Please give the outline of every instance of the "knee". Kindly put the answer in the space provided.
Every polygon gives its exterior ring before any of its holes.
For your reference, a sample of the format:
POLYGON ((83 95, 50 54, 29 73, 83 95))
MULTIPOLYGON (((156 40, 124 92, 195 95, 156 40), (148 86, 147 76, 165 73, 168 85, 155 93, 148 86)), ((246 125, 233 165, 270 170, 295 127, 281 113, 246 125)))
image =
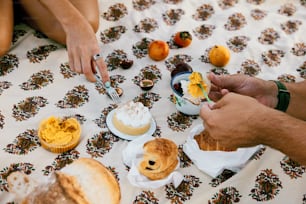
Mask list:
POLYGON ((0 39, 0 57, 8 53, 10 49, 11 45, 11 40, 4 39, 0 39))
POLYGON ((99 26, 99 17, 87 17, 87 20, 96 34, 97 30, 98 32, 99 26))

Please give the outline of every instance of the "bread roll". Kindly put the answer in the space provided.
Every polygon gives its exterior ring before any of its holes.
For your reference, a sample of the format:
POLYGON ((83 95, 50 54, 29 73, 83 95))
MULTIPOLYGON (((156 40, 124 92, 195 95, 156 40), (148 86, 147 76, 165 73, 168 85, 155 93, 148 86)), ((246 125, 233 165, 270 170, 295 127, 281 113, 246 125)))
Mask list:
POLYGON ((19 202, 23 204, 99 204, 103 203, 116 204, 120 203, 121 196, 119 184, 114 176, 104 165, 93 159, 81 158, 68 165, 59 171, 53 173, 47 182, 43 183, 39 183, 35 181, 28 176, 20 172, 15 172, 9 175, 8 179, 9 191, 15 194, 19 202))
POLYGON ((221 146, 218 141, 211 137, 207 131, 205 130, 204 130, 199 134, 195 135, 194 138, 198 144, 199 148, 204 151, 234 151, 237 149, 232 149, 221 146))
POLYGON ((151 180, 158 180, 167 177, 170 173, 174 171, 178 163, 178 150, 177 146, 173 141, 163 138, 157 138, 147 142, 143 145, 144 151, 143 158, 139 164, 138 168, 139 172, 151 180))

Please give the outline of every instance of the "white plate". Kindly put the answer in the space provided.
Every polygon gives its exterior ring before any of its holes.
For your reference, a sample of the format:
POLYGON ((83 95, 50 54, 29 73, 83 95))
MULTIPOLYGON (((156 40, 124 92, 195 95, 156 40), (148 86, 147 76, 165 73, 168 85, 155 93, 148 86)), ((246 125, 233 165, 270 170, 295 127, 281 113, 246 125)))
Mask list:
POLYGON ((155 132, 156 128, 156 123, 154 119, 152 119, 150 128, 147 132, 142 135, 138 135, 134 136, 135 135, 130 135, 123 133, 120 131, 113 125, 112 120, 114 113, 115 109, 108 113, 108 114, 106 118, 106 123, 110 131, 115 135, 123 139, 130 140, 132 140, 144 135, 151 135, 155 132))

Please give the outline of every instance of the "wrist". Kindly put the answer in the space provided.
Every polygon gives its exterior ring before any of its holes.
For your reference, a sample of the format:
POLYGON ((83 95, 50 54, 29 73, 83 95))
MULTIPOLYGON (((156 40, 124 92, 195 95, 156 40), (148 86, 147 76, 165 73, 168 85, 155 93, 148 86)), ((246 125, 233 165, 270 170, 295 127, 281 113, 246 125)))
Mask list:
POLYGON ((279 81, 273 81, 276 85, 278 89, 277 98, 277 103, 275 107, 274 105, 274 108, 281 111, 286 112, 287 109, 289 105, 290 99, 290 93, 285 86, 286 85, 279 81))

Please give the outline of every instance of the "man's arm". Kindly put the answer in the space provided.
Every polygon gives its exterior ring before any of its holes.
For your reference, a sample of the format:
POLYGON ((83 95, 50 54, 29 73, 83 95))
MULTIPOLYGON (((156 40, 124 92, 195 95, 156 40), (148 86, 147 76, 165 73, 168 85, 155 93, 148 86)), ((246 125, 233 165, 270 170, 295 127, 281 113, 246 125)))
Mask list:
POLYGON ((290 93, 290 100, 288 108, 286 112, 291 115, 297 118, 304 120, 306 120, 306 81, 304 80, 305 81, 294 83, 285 83, 286 86, 290 93))

